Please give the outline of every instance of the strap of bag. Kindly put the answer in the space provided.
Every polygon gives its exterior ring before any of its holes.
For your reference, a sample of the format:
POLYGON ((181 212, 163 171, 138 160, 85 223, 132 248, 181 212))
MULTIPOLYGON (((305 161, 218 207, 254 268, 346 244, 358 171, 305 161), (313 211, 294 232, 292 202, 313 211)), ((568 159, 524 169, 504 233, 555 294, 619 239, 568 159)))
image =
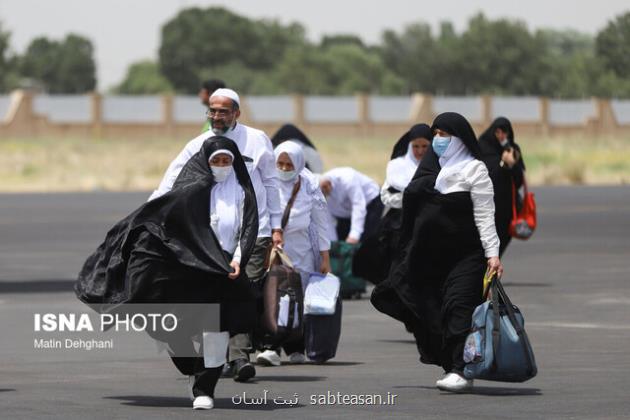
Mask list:
POLYGON ((497 285, 497 280, 496 273, 491 280, 491 298, 493 314, 492 342, 493 351, 493 355, 494 355, 491 367, 491 371, 496 371, 497 367, 497 357, 499 349, 500 337, 501 332, 500 329, 500 325, 499 296, 497 285))
POLYGON ((291 196, 284 211, 281 221, 281 226, 283 230, 288 222, 291 210, 301 186, 301 177, 298 176, 298 180, 294 185, 291 196))
POLYGON ((506 293, 501 283, 499 278, 495 275, 492 280, 492 295, 493 319, 492 341, 494 358, 492 363, 491 370, 495 371, 497 367, 496 363, 500 340, 500 323, 501 319, 500 314, 499 305, 503 304, 506 313, 515 331, 519 337, 519 340, 523 349, 527 365, 527 368, 530 375, 534 372, 533 362, 530 356, 528 345, 528 338, 524 329, 517 320, 513 305, 506 293))
POLYGON ((277 247, 273 247, 270 254, 269 263, 269 265, 270 269, 273 264, 274 264, 274 259, 279 258, 281 264, 292 269, 294 268, 293 264, 290 259, 283 250, 282 248, 277 247))
POLYGON ((526 360, 528 371, 532 374, 534 369, 532 360, 531 360, 529 348, 527 344, 529 340, 524 329, 517 320, 513 305, 498 278, 496 282, 497 285, 498 293, 505 306, 506 312, 515 331, 519 337, 521 345, 523 349, 526 360))

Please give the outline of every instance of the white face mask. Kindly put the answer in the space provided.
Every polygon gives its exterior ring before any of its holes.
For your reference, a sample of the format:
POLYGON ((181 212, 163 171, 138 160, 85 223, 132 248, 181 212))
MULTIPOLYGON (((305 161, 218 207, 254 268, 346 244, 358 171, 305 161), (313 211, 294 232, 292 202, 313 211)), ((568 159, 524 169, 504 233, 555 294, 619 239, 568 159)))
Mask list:
POLYGON ((225 166, 221 167, 217 166, 210 166, 213 175, 216 182, 221 182, 225 181, 232 172, 233 168, 231 165, 229 166, 225 166))
POLYGON ((278 169, 277 168, 277 172, 278 178, 282 181, 290 181, 296 178, 297 174, 295 170, 289 171, 285 171, 278 169))

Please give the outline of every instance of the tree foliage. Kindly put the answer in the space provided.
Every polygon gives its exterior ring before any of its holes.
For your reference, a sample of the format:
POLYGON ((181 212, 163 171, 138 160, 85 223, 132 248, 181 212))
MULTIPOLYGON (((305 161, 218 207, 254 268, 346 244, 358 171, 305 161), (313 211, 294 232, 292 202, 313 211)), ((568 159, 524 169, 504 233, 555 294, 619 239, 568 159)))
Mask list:
POLYGON ((160 72, 158 64, 150 60, 144 60, 132 64, 128 69, 127 73, 123 82, 114 89, 116 93, 133 95, 148 94, 156 94, 172 92, 173 89, 170 83, 160 72))
POLYGON ((96 68, 93 57, 93 47, 91 41, 78 35, 70 34, 62 41, 50 40, 44 37, 40 37, 33 40, 20 60, 20 67, 21 75, 31 80, 49 93, 82 93, 94 90, 96 83, 96 68))

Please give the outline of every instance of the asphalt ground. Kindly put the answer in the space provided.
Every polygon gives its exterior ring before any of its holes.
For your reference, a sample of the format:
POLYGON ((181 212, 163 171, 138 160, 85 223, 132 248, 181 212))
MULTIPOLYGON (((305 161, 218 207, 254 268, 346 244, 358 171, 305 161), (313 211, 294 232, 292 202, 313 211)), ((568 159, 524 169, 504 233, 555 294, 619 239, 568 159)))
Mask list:
POLYGON ((223 378, 217 386, 215 410, 194 413, 186 393, 186 382, 164 355, 149 350, 145 355, 126 356, 109 353, 80 352, 71 356, 32 354, 32 314, 43 309, 61 312, 81 307, 70 288, 85 258, 98 246, 110 226, 143 202, 148 193, 112 193, 0 195, 0 349, 0 417, 5 418, 238 418, 500 418, 630 418, 630 187, 540 187, 535 189, 538 204, 539 228, 529 242, 514 241, 506 253, 504 283, 512 301, 522 309, 539 368, 539 376, 523 384, 477 381, 472 394, 460 395, 439 392, 433 385, 441 372, 437 367, 421 365, 411 336, 398 323, 373 309, 367 298, 344 302, 342 335, 337 357, 325 365, 284 365, 280 367, 258 367, 256 379, 245 385, 223 378), (380 395, 385 403, 388 395, 397 394, 391 405, 352 405, 332 400, 328 395, 380 395), (267 391, 267 403, 246 405, 232 397, 262 398, 267 391))

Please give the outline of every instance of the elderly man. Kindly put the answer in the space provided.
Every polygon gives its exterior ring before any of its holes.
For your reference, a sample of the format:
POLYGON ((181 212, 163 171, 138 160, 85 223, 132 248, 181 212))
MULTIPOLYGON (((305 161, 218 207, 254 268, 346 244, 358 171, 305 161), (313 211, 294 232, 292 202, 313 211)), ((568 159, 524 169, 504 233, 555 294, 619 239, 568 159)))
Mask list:
MULTIPOLYGON (((225 84, 222 80, 218 79, 210 79, 203 82, 203 83, 198 93, 198 96, 202 104, 208 109, 210 105, 209 101, 211 95, 218 89, 222 88, 226 88, 225 84)), ((206 119, 204 126, 202 128, 201 133, 206 133, 210 128, 210 120, 206 119)))
MULTIPOLYGON (((274 156, 271 142, 264 132, 241 124, 237 121, 240 115, 240 99, 237 93, 231 89, 221 88, 212 93, 209 100, 208 117, 212 133, 203 133, 189 142, 169 166, 157 190, 154 191, 149 200, 156 198, 170 191, 175 180, 186 162, 199 151, 204 141, 213 135, 221 135, 234 141, 246 162, 255 192, 257 201, 259 221, 259 230, 255 248, 245 270, 250 281, 257 284, 262 280, 265 274, 264 262, 269 244, 281 245, 283 241, 281 222, 282 213, 277 182, 274 156)), ((249 355, 252 351, 251 338, 245 334, 240 334, 230 338, 229 365, 236 381, 246 381, 255 375, 255 368, 249 363, 249 355)))

